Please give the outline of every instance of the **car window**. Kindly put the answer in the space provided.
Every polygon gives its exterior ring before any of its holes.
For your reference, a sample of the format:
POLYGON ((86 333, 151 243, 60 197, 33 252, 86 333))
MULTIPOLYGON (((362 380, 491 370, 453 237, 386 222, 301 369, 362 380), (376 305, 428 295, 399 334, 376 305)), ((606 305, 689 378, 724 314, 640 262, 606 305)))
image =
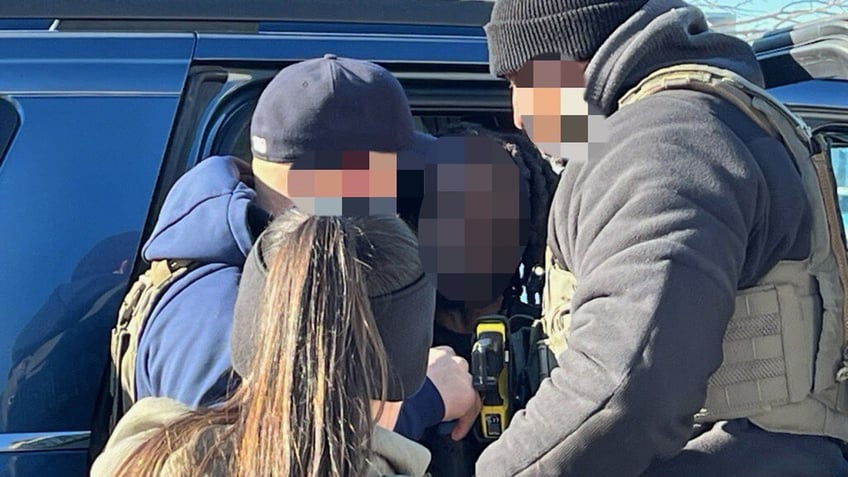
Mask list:
MULTIPOLYGON (((201 139, 206 145, 200 153, 202 158, 214 155, 232 155, 245 160, 250 160, 251 156, 249 136, 251 116, 265 84, 263 80, 254 84, 239 86, 244 94, 229 94, 238 98, 231 104, 215 105, 221 117, 213 117, 209 120, 217 126, 209 130, 209 136, 201 139)), ((448 111, 440 111, 431 107, 425 108, 416 107, 416 100, 420 99, 421 93, 406 88, 410 99, 415 128, 420 131, 438 136, 446 132, 451 126, 461 122, 476 123, 495 131, 515 132, 507 95, 496 103, 501 107, 484 110, 470 107, 448 111)), ((277 72, 264 72, 265 75, 277 72)))
POLYGON ((831 149, 831 157, 834 175, 837 183, 837 189, 840 209, 842 216, 844 229, 848 231, 848 145, 844 146, 836 146, 831 149))
POLYGON ((0 229, 3 233, 0 261, 0 359, 0 433, 28 433, 62 431, 82 431, 90 429, 108 357, 110 329, 128 283, 171 124, 177 97, 62 97, 48 96, 15 97, 23 120, 0 168, 0 229))
MULTIPOLYGON (((414 125, 418 131, 438 136, 444 133, 452 125, 462 122, 468 122, 482 125, 495 131, 510 132, 516 131, 510 121, 511 115, 506 112, 480 112, 470 111, 452 114, 428 112, 428 113, 413 111, 414 125)), ((251 101, 227 119, 215 141, 209 155, 232 155, 248 161, 251 157, 249 138, 249 128, 251 115, 256 105, 256 101, 251 101)))

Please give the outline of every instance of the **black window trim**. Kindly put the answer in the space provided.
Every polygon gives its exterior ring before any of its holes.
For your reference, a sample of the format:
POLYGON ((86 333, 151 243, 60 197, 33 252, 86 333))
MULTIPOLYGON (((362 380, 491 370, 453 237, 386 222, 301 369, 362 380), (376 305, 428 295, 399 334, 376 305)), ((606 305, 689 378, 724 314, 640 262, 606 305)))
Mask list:
POLYGON ((21 122, 20 118, 20 114, 17 103, 10 98, 0 95, 0 165, 2 165, 4 159, 9 150, 20 127, 21 122), (10 127, 6 122, 12 121, 10 127))

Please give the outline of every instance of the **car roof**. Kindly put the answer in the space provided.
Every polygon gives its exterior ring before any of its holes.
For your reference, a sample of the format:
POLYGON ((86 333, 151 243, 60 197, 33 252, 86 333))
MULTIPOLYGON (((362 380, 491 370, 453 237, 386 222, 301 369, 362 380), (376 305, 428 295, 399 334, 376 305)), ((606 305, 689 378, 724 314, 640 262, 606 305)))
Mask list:
POLYGON ((779 99, 785 103, 800 107, 836 109, 848 109, 848 42, 848 16, 843 15, 819 19, 769 33, 753 43, 753 47, 759 59, 770 91, 779 99))
POLYGON ((157 20, 254 22, 295 21, 380 23, 399 23, 404 24, 482 26, 489 20, 493 2, 485 0, 238 0, 198 0, 184 1, 162 0, 83 0, 71 2, 64 0, 29 0, 25 2, 3 2, 0 6, 0 17, 25 19, 42 18, 69 20, 157 20))
POLYGON ((765 34, 760 38, 753 42, 752 46, 756 54, 815 42, 830 38, 848 38, 848 14, 819 18, 806 22, 774 30, 765 34))

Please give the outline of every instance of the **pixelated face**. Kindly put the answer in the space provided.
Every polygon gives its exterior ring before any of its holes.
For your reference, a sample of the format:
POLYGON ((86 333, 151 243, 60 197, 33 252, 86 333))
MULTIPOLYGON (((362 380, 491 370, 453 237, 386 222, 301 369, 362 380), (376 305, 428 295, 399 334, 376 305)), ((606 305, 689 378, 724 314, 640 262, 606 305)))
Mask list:
POLYGON ((605 117, 585 101, 584 63, 561 59, 550 59, 550 55, 543 55, 548 59, 535 59, 527 63, 523 68, 510 78, 511 83, 514 120, 516 127, 524 130, 540 150, 554 157, 579 160, 588 158, 591 145, 607 143, 605 117))
POLYGON ((419 243, 422 261, 428 274, 435 282, 437 289, 449 300, 463 301, 470 305, 488 305, 502 294, 516 270, 527 242, 529 222, 529 197, 527 188, 515 163, 502 146, 490 138, 481 136, 466 137, 443 137, 432 147, 425 160, 424 173, 424 198, 418 225, 419 243))
POLYGON ((314 215, 349 216, 393 215, 397 213, 398 181, 398 154, 367 151, 346 151, 344 152, 324 152, 312 154, 298 159, 294 164, 288 174, 288 195, 297 208, 314 215))

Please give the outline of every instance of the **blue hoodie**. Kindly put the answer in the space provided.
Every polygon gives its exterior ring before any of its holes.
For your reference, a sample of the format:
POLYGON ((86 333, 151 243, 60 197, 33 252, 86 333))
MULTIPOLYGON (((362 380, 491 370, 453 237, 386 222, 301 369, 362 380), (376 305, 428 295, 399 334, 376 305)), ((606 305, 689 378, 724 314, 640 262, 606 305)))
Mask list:
MULTIPOLYGON (((235 157, 214 156, 205 160, 180 178, 169 193, 152 234, 142 251, 145 260, 178 259, 195 261, 201 264, 170 287, 155 307, 141 336, 136 361, 136 377, 137 399, 151 396, 172 398, 191 406, 207 405, 223 399, 229 390, 238 384, 238 376, 231 370, 230 343, 233 310, 243 263, 262 224, 253 227, 250 219, 259 209, 254 205, 255 191, 241 180, 235 157)), ((421 390, 405 402, 395 430, 408 438, 418 439, 426 427, 438 424, 444 414, 444 405, 436 388, 428 378, 421 390)))

